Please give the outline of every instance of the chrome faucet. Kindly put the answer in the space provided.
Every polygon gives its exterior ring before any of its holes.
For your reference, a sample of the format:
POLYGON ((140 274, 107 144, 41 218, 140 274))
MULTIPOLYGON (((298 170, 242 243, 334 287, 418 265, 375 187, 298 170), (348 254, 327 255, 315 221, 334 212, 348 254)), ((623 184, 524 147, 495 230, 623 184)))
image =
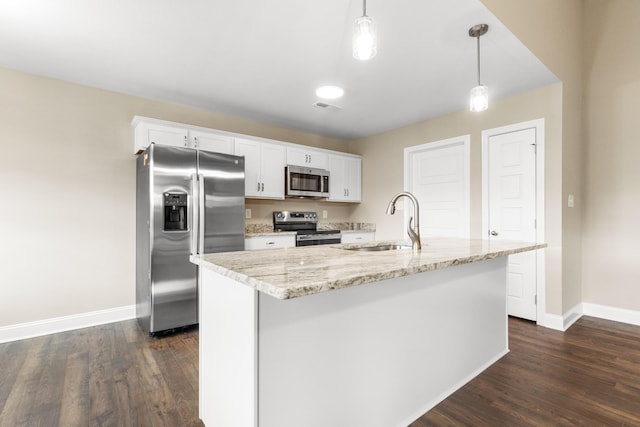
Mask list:
POLYGON ((396 208, 396 201, 401 197, 407 197, 412 201, 414 210, 413 211, 413 216, 409 218, 407 229, 408 234, 412 242, 412 250, 415 252, 421 250, 421 240, 419 228, 419 206, 418 201, 412 193, 408 192, 402 192, 395 195, 389 203, 386 212, 389 215, 394 215, 396 208))

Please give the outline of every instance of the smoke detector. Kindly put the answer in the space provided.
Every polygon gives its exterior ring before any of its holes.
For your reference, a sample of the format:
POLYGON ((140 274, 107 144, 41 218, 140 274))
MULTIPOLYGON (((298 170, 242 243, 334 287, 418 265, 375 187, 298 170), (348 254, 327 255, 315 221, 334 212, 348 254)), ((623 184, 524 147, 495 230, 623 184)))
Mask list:
POLYGON ((313 106, 330 111, 339 111, 341 108, 337 106, 320 101, 318 101, 314 103, 313 106))

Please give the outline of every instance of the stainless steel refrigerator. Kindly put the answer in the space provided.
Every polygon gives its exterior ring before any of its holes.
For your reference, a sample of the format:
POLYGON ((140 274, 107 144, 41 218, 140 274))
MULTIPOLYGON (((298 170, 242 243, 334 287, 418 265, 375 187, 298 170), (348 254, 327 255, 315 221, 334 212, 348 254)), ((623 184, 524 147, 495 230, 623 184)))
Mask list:
POLYGON ((139 324, 150 334, 191 325, 198 323, 197 280, 197 267, 189 261, 190 254, 196 254, 244 250, 244 158, 225 154, 205 152, 189 148, 172 147, 153 144, 137 158, 136 225, 136 314, 139 324))

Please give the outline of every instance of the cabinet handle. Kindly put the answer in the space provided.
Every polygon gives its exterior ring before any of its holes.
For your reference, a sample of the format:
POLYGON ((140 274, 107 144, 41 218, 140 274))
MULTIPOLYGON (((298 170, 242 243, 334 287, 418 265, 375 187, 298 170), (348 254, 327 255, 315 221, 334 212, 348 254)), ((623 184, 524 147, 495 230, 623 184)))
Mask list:
POLYGON ((198 148, 198 137, 194 137, 194 148, 198 148))
POLYGON ((265 243, 268 245, 273 245, 276 243, 274 241, 270 241, 265 243))
POLYGON ((264 191, 264 183, 262 183, 261 187, 261 191, 264 191))
POLYGON ((260 182, 258 182, 257 185, 257 191, 260 191, 260 182))
POLYGON ((311 163, 311 155, 309 155, 309 163, 311 163))
POLYGON ((188 147, 188 139, 186 134, 184 137, 184 146, 187 147, 188 147))

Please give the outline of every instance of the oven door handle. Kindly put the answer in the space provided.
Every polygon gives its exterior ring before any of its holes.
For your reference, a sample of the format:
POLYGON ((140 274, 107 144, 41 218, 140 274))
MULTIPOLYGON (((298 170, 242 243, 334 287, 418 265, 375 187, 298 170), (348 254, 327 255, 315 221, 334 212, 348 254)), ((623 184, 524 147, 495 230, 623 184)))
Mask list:
POLYGON ((296 236, 296 240, 300 241, 319 240, 328 240, 341 239, 341 234, 324 234, 318 235, 306 234, 304 235, 298 235, 296 236))

